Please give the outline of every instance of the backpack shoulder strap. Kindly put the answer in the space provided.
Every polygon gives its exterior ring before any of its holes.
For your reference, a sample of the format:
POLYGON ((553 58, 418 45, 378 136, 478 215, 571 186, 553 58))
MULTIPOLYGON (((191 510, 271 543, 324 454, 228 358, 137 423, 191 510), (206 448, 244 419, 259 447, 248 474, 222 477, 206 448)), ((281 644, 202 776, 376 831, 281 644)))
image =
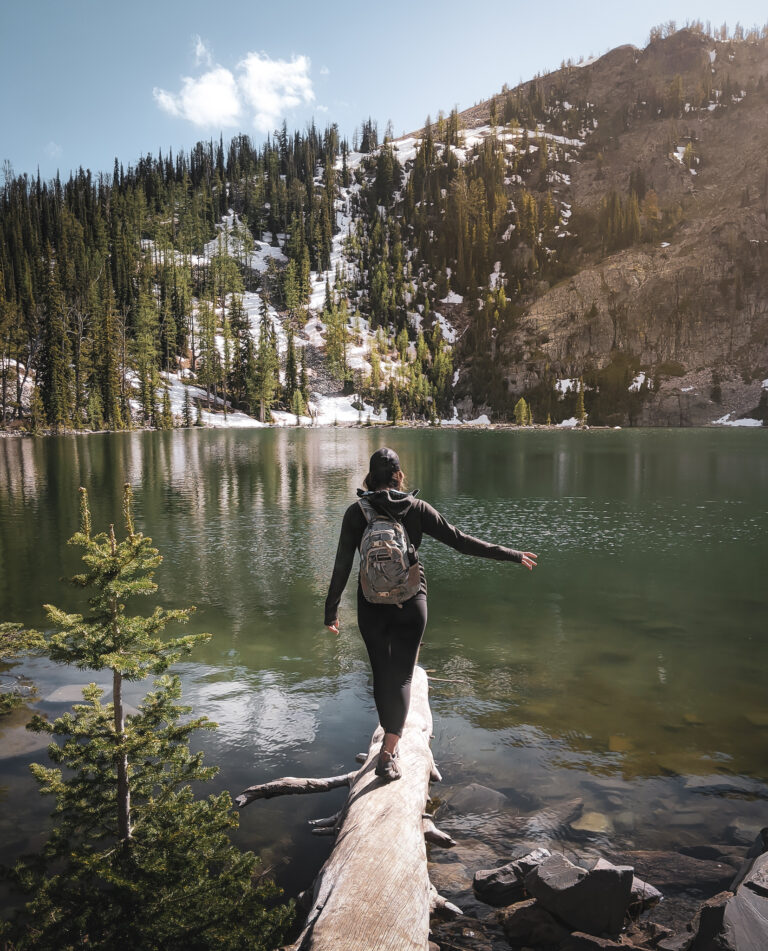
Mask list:
POLYGON ((368 501, 364 499, 358 500, 358 504, 366 520, 366 523, 370 525, 371 522, 378 514, 368 501))
POLYGON ((381 512, 374 507, 368 500, 363 498, 357 501, 366 519, 367 524, 371 524, 375 519, 402 524, 398 518, 390 514, 381 512))

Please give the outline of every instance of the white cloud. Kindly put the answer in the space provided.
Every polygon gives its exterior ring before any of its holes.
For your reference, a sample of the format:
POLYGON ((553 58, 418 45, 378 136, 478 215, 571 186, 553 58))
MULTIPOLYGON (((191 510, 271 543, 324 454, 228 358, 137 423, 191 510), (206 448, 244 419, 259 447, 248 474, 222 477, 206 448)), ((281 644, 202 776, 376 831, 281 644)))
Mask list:
POLYGON ((211 53, 205 42, 200 35, 193 36, 194 46, 195 64, 209 67, 213 67, 213 61, 211 53))
POLYGON ((316 108, 317 111, 322 113, 326 113, 329 111, 329 107, 325 105, 318 105, 316 108))
MULTIPOLYGON (((249 52, 237 66, 237 75, 222 65, 214 66, 209 49, 201 37, 195 36, 195 56, 198 63, 205 62, 210 68, 198 78, 183 77, 181 92, 173 93, 158 87, 153 88, 153 96, 159 107, 172 116, 183 118, 198 126, 227 127, 240 123, 244 111, 252 110, 254 126, 261 132, 273 131, 288 110, 314 101, 315 96, 310 75, 310 59, 304 55, 295 56, 290 60, 274 60, 264 53, 249 52)), ((327 107, 319 107, 322 112, 327 107)))
POLYGON ((63 150, 61 145, 52 140, 48 142, 45 148, 47 155, 51 158, 55 159, 62 155, 63 150))
POLYGON ((241 103, 235 78, 229 70, 218 65, 197 78, 183 77, 181 92, 177 94, 155 87, 153 95, 160 108, 172 115, 186 119, 196 125, 222 127, 235 125, 241 114, 241 103))
POLYGON ((240 89, 246 101, 254 111, 253 121, 258 131, 267 132, 273 130, 285 111, 301 104, 313 101, 315 97, 309 73, 310 61, 306 56, 295 56, 289 61, 272 59, 265 54, 251 52, 238 64, 241 71, 239 82, 240 89))
POLYGON ((321 76, 326 76, 330 74, 330 69, 326 66, 322 66, 319 72, 321 76))

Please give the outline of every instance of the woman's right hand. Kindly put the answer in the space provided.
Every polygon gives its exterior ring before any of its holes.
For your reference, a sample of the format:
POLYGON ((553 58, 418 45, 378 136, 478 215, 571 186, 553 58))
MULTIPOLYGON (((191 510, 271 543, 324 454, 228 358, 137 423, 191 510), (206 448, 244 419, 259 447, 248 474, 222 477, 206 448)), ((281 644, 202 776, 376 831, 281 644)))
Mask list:
POLYGON ((325 625, 327 629, 337 635, 339 634, 339 621, 337 618, 333 623, 329 625, 325 625))
POLYGON ((530 570, 537 566, 537 554, 530 552, 523 552, 522 555, 523 555, 521 563, 525 567, 526 567, 530 570))

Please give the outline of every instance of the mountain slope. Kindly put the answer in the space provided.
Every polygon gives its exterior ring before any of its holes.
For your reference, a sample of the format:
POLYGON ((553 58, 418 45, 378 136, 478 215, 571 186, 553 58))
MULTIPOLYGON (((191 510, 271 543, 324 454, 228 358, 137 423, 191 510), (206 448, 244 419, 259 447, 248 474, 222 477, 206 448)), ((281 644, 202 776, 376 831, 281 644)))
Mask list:
MULTIPOLYGON (((687 29, 652 43, 643 51, 621 46, 588 66, 566 68, 511 92, 525 96, 538 86, 538 95, 555 106, 550 124, 561 121, 557 102, 591 102, 598 126, 590 133, 561 193, 572 205, 571 226, 580 239, 571 277, 539 286, 526 300, 518 329, 499 344, 500 372, 514 395, 541 388, 548 374, 589 378, 599 387, 600 371, 617 364, 629 375, 643 369, 657 381, 637 418, 649 423, 673 425, 710 422, 728 410, 743 412, 757 405, 768 362, 768 48, 766 41, 721 42, 687 29), (599 205, 611 191, 627 196, 632 176, 642 176, 645 195, 654 191, 657 205, 670 216, 656 239, 607 253, 601 242, 599 205), (690 143, 691 169, 679 159, 690 143), (710 404, 713 388, 723 405, 710 404)), ((461 114, 460 121, 479 123, 489 120, 492 102, 461 114)), ((484 406, 488 395, 478 383, 463 389, 464 402, 484 406)), ((600 413, 609 422, 627 421, 626 409, 600 413)))

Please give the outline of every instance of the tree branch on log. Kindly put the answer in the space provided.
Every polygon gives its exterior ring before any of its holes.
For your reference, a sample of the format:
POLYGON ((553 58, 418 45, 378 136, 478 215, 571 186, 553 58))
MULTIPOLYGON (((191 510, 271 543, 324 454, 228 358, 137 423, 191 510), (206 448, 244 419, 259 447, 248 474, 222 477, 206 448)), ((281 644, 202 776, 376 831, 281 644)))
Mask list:
POLYGON ((422 824, 425 840, 432 844, 443 847, 451 847, 456 845, 455 841, 450 835, 439 830, 435 825, 431 816, 425 813, 422 818, 422 824))
POLYGON ((332 816, 313 820, 309 820, 309 825, 314 827, 321 828, 332 827, 336 826, 342 815, 342 810, 341 810, 332 816))
POLYGON ((297 795, 323 792, 346 785, 349 786, 357 773, 354 771, 350 773, 333 777, 319 778, 307 778, 287 777, 247 788, 244 792, 235 798, 235 804, 240 808, 255 800, 271 798, 284 795, 297 795))
POLYGON ((447 900, 437 892, 433 885, 430 885, 430 892, 429 896, 430 902, 430 909, 432 913, 447 920, 452 920, 457 918, 463 916, 463 912, 455 905, 447 900))

